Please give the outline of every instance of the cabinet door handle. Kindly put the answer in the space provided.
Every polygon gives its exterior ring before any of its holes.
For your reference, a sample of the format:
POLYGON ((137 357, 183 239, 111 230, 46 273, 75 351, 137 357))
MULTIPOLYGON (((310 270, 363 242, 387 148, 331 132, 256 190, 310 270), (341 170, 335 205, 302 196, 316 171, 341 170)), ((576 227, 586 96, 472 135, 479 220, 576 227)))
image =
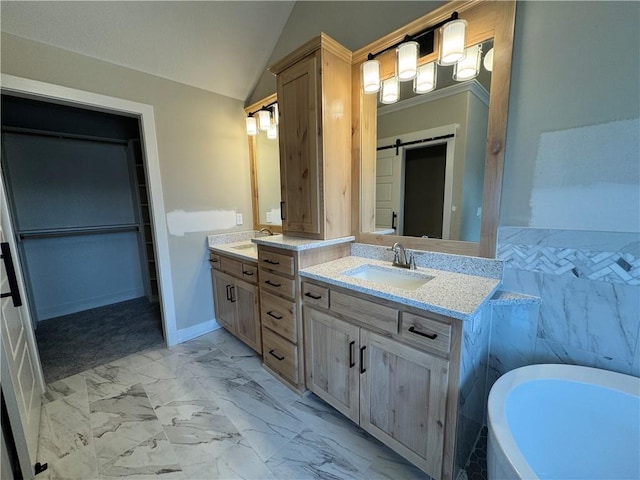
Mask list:
POLYGON ((284 214, 285 210, 284 207, 285 203, 286 202, 282 201, 280 203, 280 212, 281 220, 285 220, 286 219, 285 212, 284 214))
POLYGON ((409 328, 408 331, 415 334, 426 337, 432 340, 436 338, 438 335, 434 333, 432 334, 421 332, 415 329, 413 326, 409 328))
POLYGON ((360 363, 360 374, 362 374, 366 372, 367 371, 365 367, 364 366, 364 351, 367 347, 366 346, 362 346, 361 348, 360 346, 360 353, 359 357, 360 363))
POLYGON ((279 261, 275 261, 270 259, 264 259, 263 262, 272 265, 279 265, 280 262, 279 261))
POLYGON ((272 312, 274 311, 268 311, 267 314, 268 315, 277 320, 281 320, 283 317, 284 316, 280 316, 274 313, 272 312))
POLYGON ((318 300, 322 298, 322 296, 311 294, 313 293, 308 292, 304 294, 307 297, 311 298, 315 300, 318 300))
POLYGON ((351 341, 349 344, 349 368, 353 368, 355 365, 353 351, 355 345, 355 341, 351 341))
POLYGON ((229 285, 226 285, 226 299, 229 301, 231 301, 231 294, 230 292, 231 284, 227 284, 229 285))
POLYGON ((231 292, 231 296, 230 300, 233 304, 234 303, 236 302, 235 287, 236 286, 231 286, 230 291, 231 292))
POLYGON ((281 285, 280 283, 276 283, 272 282, 269 280, 268 280, 264 282, 269 285, 277 288, 281 287, 281 285))
POLYGON ((250 271, 244 271, 243 269, 243 274, 247 276, 253 276, 254 273, 250 271))
POLYGON ((273 349, 269 351, 269 354, 276 358, 277 360, 281 361, 285 359, 285 356, 279 356, 275 353, 275 349, 274 351, 273 349))

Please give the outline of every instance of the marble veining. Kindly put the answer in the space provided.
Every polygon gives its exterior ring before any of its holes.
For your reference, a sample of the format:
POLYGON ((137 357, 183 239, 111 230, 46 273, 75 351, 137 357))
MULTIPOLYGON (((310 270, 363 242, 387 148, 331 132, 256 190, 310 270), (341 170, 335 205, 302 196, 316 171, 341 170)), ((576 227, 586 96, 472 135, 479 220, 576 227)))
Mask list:
POLYGON ((275 247, 287 250, 298 251, 313 249, 334 245, 353 242, 355 238, 354 236, 340 237, 340 238, 325 240, 318 240, 282 235, 273 235, 253 238, 251 241, 259 245, 275 247))
POLYGON ((424 285, 414 290, 407 290, 348 276, 343 273, 365 265, 373 265, 378 267, 396 269, 387 262, 356 256, 350 256, 319 265, 300 270, 300 276, 325 282, 334 285, 347 288, 376 297, 398 302, 418 308, 464 320, 468 319, 477 309, 495 293, 500 283, 499 279, 464 274, 422 267, 416 269, 417 273, 435 277, 424 285))
POLYGON ((196 339, 170 348, 162 347, 130 356, 96 369, 89 370, 47 386, 46 403, 42 410, 38 461, 49 463, 49 468, 39 479, 93 480, 147 478, 212 479, 419 479, 428 477, 315 396, 302 397, 289 390, 262 368, 258 356, 225 330, 221 329, 196 339))

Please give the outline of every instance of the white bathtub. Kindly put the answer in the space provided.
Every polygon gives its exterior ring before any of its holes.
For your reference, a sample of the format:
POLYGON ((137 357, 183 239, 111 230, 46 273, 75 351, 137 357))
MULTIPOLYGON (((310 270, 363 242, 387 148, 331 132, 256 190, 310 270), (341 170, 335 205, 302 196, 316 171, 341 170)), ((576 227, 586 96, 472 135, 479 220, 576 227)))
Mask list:
POLYGON ((533 365, 514 370, 501 377, 491 389, 488 404, 488 480, 521 479, 585 480, 590 479, 606 480, 640 479, 640 378, 592 368, 564 365, 533 365))

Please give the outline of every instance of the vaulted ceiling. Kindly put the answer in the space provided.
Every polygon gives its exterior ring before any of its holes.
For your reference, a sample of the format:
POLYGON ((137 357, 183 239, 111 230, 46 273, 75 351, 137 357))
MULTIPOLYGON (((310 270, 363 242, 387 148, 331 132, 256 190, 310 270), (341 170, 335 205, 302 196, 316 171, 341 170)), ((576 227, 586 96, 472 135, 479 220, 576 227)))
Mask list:
POLYGON ((0 28, 4 32, 78 53, 241 100, 246 100, 265 69, 273 50, 294 6, 295 1, 171 1, 1 1, 0 6, 0 28))

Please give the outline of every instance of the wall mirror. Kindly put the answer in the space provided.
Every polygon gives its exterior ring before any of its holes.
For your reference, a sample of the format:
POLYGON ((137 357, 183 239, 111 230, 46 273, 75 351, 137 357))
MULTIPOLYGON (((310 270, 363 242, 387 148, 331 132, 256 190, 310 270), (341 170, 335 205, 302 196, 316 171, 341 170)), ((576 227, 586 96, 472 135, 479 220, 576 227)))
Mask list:
MULTIPOLYGON (((388 245, 398 241, 411 248, 488 257, 494 257, 500 198, 515 12, 515 2, 482 2, 456 3, 447 4, 355 52, 353 56, 354 139, 354 216, 358 224, 353 226, 360 242, 388 245), (400 101, 391 105, 380 105, 379 94, 363 94, 360 67, 370 53, 379 52, 451 16, 454 11, 467 22, 465 47, 480 46, 482 52, 480 72, 476 79, 463 82, 452 81, 453 67, 437 67, 437 88, 428 94, 413 95, 412 82, 400 82, 400 101), (493 47, 491 72, 483 65, 485 56, 493 47)), ((375 58, 380 62, 380 78, 384 80, 395 75, 396 63, 395 48, 375 58)), ((420 58, 419 66, 437 60, 439 36, 435 33, 434 52, 420 58)))
MULTIPOLYGON (((253 220, 254 229, 268 228, 273 232, 281 232, 280 201, 280 178, 279 145, 277 137, 271 139, 265 132, 258 129, 257 135, 248 135, 252 190, 253 220)), ((275 93, 245 108, 248 116, 277 101, 275 93)))

